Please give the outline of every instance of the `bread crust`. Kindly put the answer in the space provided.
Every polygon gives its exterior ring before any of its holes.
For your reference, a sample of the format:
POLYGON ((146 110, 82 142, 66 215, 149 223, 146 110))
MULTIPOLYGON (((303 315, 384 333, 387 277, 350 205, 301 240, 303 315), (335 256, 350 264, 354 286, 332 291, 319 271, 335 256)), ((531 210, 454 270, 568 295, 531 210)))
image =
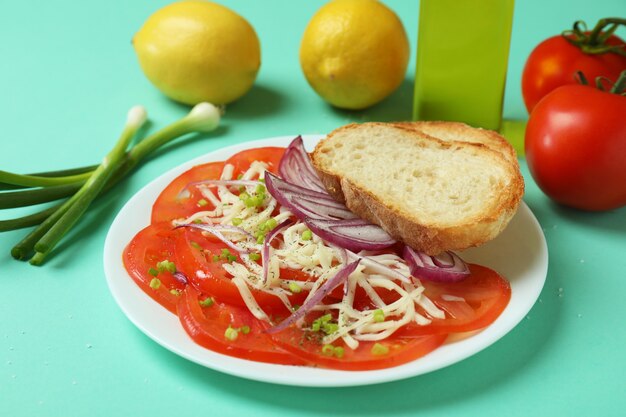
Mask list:
POLYGON ((458 140, 443 140, 424 134, 419 128, 419 123, 407 123, 391 124, 395 128, 408 132, 422 140, 433 141, 441 146, 460 146, 473 147, 489 154, 489 158, 500 159, 508 168, 508 174, 511 178, 508 189, 497 189, 499 197, 497 204, 490 210, 458 224, 449 225, 427 224, 408 217, 391 202, 384 201, 367 190, 360 187, 338 173, 333 172, 325 167, 319 152, 326 141, 331 140, 338 134, 344 134, 352 129, 359 129, 366 125, 373 126, 377 125, 391 126, 383 123, 350 124, 335 130, 317 145, 312 155, 313 164, 318 172, 321 180, 330 194, 336 199, 346 204, 349 209, 361 217, 380 226, 392 236, 415 249, 433 256, 447 250, 461 250, 483 244, 500 234, 516 212, 524 192, 524 183, 517 160, 511 156, 515 154, 506 140, 494 132, 487 133, 485 141, 477 141, 475 137, 469 142, 463 140, 463 133, 473 128, 463 124, 451 122, 428 122, 437 123, 436 128, 440 130, 447 129, 448 134, 460 135, 458 140))

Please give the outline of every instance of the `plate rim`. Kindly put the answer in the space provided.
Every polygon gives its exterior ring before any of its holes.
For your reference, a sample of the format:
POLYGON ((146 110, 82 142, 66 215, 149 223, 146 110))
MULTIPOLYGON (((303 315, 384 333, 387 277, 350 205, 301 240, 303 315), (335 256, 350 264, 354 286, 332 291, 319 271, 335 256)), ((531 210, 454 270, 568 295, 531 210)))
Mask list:
MULTIPOLYGON (((370 371, 344 371, 307 367, 261 363, 224 355, 201 347, 188 338, 175 315, 166 310, 139 289, 123 267, 121 252, 125 246, 119 247, 121 236, 128 235, 132 236, 150 223, 148 215, 143 223, 133 224, 133 229, 126 228, 125 233, 121 230, 124 222, 133 217, 127 213, 136 205, 147 205, 151 209, 154 199, 147 199, 152 194, 159 194, 163 187, 157 188, 162 182, 166 185, 179 174, 200 163, 222 160, 238 151, 261 146, 286 146, 296 135, 284 135, 242 142, 218 148, 173 167, 150 181, 136 192, 119 211, 108 230, 104 245, 103 265, 108 288, 117 304, 128 319, 142 332, 159 345, 184 358, 207 368, 231 375, 257 381, 285 385, 311 387, 340 387, 368 385, 394 381, 425 374, 457 363, 485 349, 503 337, 519 324, 536 302, 547 278, 548 258, 548 248, 541 226, 529 207, 522 200, 516 216, 523 216, 530 224, 539 245, 537 257, 534 261, 535 275, 539 276, 524 300, 518 300, 520 313, 508 319, 508 314, 514 296, 513 292, 509 304, 495 322, 472 337, 445 345, 417 360, 395 367, 370 371), (153 325, 147 323, 138 308, 164 319, 166 315, 170 316, 165 329, 155 329, 153 325), (440 352, 458 343, 462 352, 446 360, 428 361, 428 357, 446 356, 440 352), (130 283, 135 287, 137 298, 129 305, 126 295, 119 292, 130 283), (170 337, 180 338, 181 331, 186 339, 171 341, 170 337), (179 331, 172 329, 171 325, 177 325, 179 331)), ((302 135, 307 148, 325 136, 317 134, 302 135)))

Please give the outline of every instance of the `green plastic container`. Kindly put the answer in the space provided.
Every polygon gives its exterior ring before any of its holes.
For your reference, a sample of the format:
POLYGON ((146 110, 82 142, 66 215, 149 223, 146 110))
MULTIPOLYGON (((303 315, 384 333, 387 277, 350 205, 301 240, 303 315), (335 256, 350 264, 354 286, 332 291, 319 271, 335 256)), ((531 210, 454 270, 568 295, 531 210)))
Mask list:
POLYGON ((436 120, 461 121, 477 127, 499 130, 502 122, 502 110, 513 16, 514 0, 421 0, 420 9, 413 116, 413 120, 436 120))

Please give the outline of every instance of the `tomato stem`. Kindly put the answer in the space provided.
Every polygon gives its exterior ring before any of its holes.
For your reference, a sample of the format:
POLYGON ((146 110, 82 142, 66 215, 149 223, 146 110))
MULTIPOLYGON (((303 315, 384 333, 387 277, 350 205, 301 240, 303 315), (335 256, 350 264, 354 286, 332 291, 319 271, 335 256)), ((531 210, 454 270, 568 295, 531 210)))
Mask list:
POLYGON ((593 29, 589 33, 585 21, 576 21, 571 30, 562 31, 562 36, 569 42, 581 49, 585 54, 594 54, 615 53, 619 55, 626 56, 626 50, 623 45, 607 45, 606 42, 610 38, 620 25, 626 26, 626 19, 614 17, 600 19, 593 29))
POLYGON ((613 86, 610 91, 610 93, 625 95, 626 93, 626 70, 622 71, 618 79, 613 85, 613 86))

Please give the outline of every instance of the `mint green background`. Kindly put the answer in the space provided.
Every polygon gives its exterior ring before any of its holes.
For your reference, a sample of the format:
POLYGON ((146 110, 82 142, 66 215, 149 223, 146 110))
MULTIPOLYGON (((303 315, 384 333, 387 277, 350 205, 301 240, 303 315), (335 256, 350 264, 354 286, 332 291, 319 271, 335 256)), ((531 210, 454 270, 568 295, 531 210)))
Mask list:
MULTIPOLYGON (((458 364, 424 376, 381 385, 341 389, 311 389, 269 385, 223 375, 182 359, 149 340, 123 315, 107 289, 102 266, 102 246, 110 223, 125 201, 157 175, 192 158, 222 146, 258 138, 301 133, 324 133, 351 121, 410 119, 417 25, 418 2, 386 1, 403 18, 413 50, 405 84, 385 102, 361 113, 330 109, 306 84, 298 64, 298 42, 308 20, 322 1, 224 1, 254 25, 262 42, 262 67, 255 87, 246 97, 229 107, 221 128, 213 135, 190 138, 153 158, 93 209, 67 237, 45 267, 37 268, 12 260, 7 252, 25 231, 0 234, 0 416, 30 416, 197 415, 210 416, 457 416, 623 416, 626 403, 626 306, 626 208, 606 213, 584 213, 556 206, 539 191, 522 162, 527 188, 525 199, 544 228, 550 252, 549 276, 538 303, 516 329, 490 348, 458 364)), ((95 163, 109 150, 120 132, 127 109, 134 104, 146 105, 155 129, 180 117, 188 110, 162 97, 142 76, 129 41, 144 19, 167 1, 60 1, 48 2, 4 2, 0 16, 0 169, 30 172, 95 163)), ((534 45, 580 18, 593 22, 603 16, 626 14, 624 0, 576 1, 519 0, 516 6, 504 116, 526 118, 518 86, 522 65, 534 45)), ((3 219, 24 212, 1 213, 3 219)))

